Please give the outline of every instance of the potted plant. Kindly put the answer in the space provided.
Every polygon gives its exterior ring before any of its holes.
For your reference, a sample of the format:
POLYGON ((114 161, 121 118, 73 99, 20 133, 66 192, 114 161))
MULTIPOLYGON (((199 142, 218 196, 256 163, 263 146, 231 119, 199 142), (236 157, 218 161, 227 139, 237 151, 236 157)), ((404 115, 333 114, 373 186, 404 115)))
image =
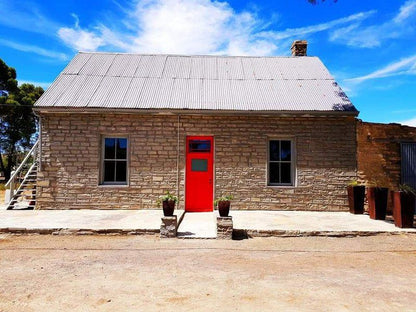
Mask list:
POLYGON ((415 208, 416 192, 411 186, 404 184, 399 186, 399 191, 392 191, 393 205, 393 213, 394 223, 396 227, 405 228, 413 228, 415 208))
POLYGON ((214 201, 214 205, 218 207, 218 210, 221 217, 227 217, 229 214, 230 206, 230 202, 233 198, 233 196, 231 195, 225 195, 227 196, 222 196, 218 198, 214 201))
POLYGON ((355 214, 363 214, 364 212, 365 187, 364 185, 360 185, 359 181, 354 180, 349 184, 347 188, 348 194, 349 209, 350 213, 355 214))
POLYGON ((159 198, 157 202, 159 207, 161 202, 162 204, 164 216, 173 216, 175 205, 178 201, 178 200, 177 196, 175 196, 168 191, 167 191, 165 195, 159 198))
POLYGON ((368 211, 371 219, 381 220, 385 220, 386 216, 388 199, 388 188, 384 187, 378 185, 373 183, 367 189, 368 211))

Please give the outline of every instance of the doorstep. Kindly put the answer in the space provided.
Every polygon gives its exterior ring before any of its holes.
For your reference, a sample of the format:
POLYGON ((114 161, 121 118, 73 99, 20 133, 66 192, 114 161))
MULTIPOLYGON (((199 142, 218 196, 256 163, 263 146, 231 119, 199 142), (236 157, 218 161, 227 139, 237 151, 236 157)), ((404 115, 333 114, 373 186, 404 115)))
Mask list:
POLYGON ((216 214, 213 212, 186 212, 184 216, 182 221, 179 226, 177 236, 179 238, 183 238, 190 239, 188 238, 210 239, 214 239, 217 237, 216 228, 216 214))

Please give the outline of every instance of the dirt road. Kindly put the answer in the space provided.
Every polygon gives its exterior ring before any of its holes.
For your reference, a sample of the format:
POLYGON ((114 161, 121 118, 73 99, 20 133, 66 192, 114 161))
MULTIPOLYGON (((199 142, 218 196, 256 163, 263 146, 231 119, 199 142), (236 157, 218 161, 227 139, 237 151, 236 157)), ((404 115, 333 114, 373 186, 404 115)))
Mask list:
POLYGON ((382 236, 354 238, 260 238, 238 241, 159 239, 155 237, 129 236, 14 236, 0 235, 0 311, 217 311, 416 311, 416 235, 382 236))

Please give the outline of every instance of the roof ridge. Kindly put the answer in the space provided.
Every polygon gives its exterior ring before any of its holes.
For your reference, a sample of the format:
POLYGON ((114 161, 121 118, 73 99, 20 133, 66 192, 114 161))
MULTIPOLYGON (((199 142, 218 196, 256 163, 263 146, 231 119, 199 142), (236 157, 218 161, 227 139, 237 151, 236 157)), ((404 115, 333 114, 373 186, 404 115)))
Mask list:
POLYGON ((209 57, 232 58, 278 58, 291 59, 314 58, 320 58, 316 56, 292 56, 288 55, 276 56, 259 56, 237 55, 228 55, 206 54, 182 54, 160 53, 145 53, 123 52, 97 51, 78 51, 78 54, 97 54, 120 55, 129 55, 152 56, 156 56, 179 57, 209 57))

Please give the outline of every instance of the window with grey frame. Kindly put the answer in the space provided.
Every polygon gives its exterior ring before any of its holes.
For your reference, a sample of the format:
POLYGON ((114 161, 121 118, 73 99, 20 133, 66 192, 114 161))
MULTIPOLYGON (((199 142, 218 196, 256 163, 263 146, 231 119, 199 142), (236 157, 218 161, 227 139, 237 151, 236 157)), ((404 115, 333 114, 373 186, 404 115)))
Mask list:
POLYGON ((293 157, 292 152, 293 148, 293 144, 291 140, 269 140, 268 152, 268 185, 273 186, 289 186, 294 185, 293 172, 293 157))
POLYGON ((127 155, 128 142, 127 138, 109 137, 103 137, 103 148, 102 181, 103 184, 127 184, 127 172, 128 164, 127 155))

